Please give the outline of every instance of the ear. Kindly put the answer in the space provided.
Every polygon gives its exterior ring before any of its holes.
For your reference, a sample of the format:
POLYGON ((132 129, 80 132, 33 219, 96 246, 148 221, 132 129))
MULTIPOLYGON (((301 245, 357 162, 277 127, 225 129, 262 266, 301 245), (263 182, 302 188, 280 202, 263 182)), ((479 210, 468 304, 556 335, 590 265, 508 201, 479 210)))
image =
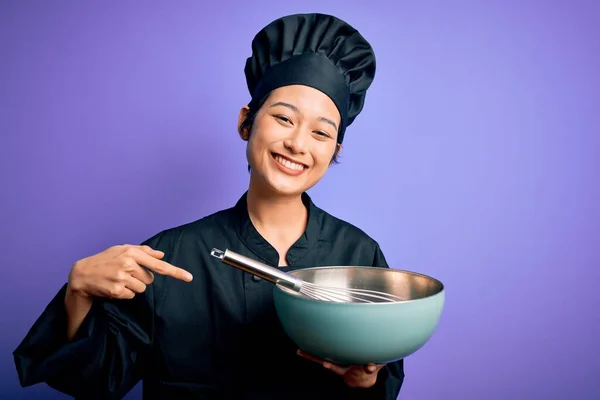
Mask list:
POLYGON ((330 162, 330 166, 334 164, 336 157, 339 156, 340 151, 341 153, 342 145, 339 143, 337 143, 332 157, 330 162))
POLYGON ((336 145, 336 149, 334 153, 334 157, 337 156, 338 156, 342 149, 342 145, 341 143, 337 143, 336 145))
POLYGON ((249 112, 249 107, 247 106, 243 106, 240 111, 238 119, 238 132, 240 136, 244 141, 248 141, 249 137, 249 127, 247 126, 243 126, 244 121, 246 120, 249 112))

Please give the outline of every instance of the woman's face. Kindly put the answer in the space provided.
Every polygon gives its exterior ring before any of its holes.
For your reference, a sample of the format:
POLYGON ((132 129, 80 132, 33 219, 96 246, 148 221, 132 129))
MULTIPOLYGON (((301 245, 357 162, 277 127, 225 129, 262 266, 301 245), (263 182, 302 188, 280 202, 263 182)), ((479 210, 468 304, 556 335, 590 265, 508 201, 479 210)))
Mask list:
MULTIPOLYGON (((272 92, 257 114, 248 140, 247 151, 247 158, 251 168, 251 179, 262 188, 280 195, 299 195, 313 186, 323 177, 330 165, 337 147, 337 135, 340 122, 340 115, 333 101, 328 96, 317 90, 303 85, 293 85, 280 88, 272 92)), ((239 118, 244 118, 248 110, 244 107, 239 118)))

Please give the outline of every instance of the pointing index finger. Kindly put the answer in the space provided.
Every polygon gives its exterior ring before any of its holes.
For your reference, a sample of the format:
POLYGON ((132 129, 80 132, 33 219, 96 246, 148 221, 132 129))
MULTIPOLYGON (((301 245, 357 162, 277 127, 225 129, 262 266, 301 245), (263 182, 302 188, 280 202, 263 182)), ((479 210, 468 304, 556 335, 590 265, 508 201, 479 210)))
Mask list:
POLYGON ((159 274, 172 277, 176 279, 181 280, 187 282, 192 282, 193 276, 189 272, 181 268, 175 266, 167 262, 160 260, 142 252, 141 254, 136 254, 136 262, 159 274))

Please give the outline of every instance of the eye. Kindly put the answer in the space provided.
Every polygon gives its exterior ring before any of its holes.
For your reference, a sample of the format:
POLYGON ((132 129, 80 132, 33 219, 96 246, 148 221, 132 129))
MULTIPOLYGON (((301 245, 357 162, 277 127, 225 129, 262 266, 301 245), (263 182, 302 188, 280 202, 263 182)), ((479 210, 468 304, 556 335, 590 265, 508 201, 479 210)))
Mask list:
POLYGON ((324 139, 331 138, 331 136, 327 133, 323 131, 315 131, 314 133, 318 136, 319 136, 320 139, 324 139))
POLYGON ((276 115, 275 118, 281 121, 286 123, 290 123, 291 125, 291 120, 287 117, 286 116, 276 115))

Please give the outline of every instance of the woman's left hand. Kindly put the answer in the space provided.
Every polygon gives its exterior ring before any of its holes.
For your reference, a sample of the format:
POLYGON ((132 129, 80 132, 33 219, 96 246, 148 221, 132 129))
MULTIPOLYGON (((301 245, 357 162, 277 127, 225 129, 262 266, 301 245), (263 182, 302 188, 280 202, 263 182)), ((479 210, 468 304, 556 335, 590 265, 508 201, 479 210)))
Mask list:
POLYGON ((369 364, 366 366, 361 365, 345 366, 341 366, 319 358, 311 355, 298 349, 297 354, 307 359, 320 364, 324 367, 343 377, 344 381, 349 387, 358 388, 367 388, 371 387, 376 383, 379 370, 385 366, 385 364, 381 364, 377 365, 373 364, 369 364))

